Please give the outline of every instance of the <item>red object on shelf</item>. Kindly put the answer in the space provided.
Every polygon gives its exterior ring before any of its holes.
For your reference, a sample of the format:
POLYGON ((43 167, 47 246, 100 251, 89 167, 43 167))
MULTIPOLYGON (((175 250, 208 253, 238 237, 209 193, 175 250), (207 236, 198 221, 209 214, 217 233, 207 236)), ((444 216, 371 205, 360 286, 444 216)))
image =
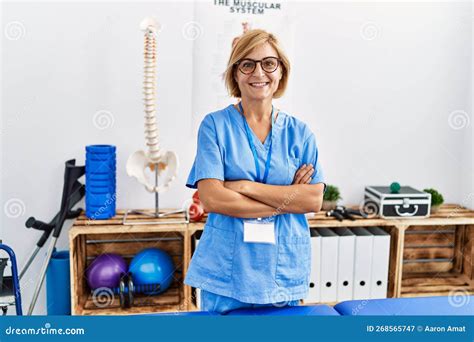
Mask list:
POLYGON ((199 203, 200 205, 200 200, 198 191, 196 190, 192 197, 192 199, 194 203, 199 203))
POLYGON ((204 213, 207 213, 207 211, 205 210, 203 205, 201 201, 200 200, 198 191, 196 190, 192 197, 193 203, 197 204, 198 205, 201 207, 204 213))
POLYGON ((201 207, 200 202, 198 203, 195 202, 190 205, 189 210, 190 220, 194 222, 200 221, 203 218, 204 214, 204 210, 202 206, 201 207))

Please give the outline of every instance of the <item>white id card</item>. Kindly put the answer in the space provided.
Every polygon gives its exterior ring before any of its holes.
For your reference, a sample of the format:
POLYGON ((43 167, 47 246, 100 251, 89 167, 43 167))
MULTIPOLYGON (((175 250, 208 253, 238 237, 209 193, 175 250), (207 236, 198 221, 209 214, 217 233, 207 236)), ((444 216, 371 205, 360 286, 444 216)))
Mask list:
POLYGON ((255 243, 268 243, 275 244, 275 227, 274 220, 262 219, 256 219, 254 220, 244 220, 244 242, 255 243))

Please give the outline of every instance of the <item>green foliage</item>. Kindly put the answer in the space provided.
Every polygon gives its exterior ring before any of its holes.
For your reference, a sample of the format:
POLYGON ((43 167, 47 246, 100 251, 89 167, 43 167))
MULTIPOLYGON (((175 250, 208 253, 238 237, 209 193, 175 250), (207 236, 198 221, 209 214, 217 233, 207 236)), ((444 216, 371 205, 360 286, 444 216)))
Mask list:
POLYGON ((340 195, 339 189, 335 186, 331 185, 327 185, 326 192, 324 193, 323 200, 326 201, 336 201, 343 198, 340 195))
POLYGON ((430 189, 424 189, 423 191, 431 194, 431 205, 434 206, 444 203, 444 199, 441 193, 440 193, 436 190, 432 188, 428 188, 430 189))

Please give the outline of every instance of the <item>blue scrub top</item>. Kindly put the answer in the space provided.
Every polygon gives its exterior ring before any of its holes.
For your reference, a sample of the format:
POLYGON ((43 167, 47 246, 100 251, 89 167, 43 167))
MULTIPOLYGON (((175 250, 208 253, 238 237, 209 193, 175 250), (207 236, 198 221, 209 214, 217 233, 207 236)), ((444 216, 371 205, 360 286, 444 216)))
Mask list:
MULTIPOLYGON (((185 279, 185 284, 247 303, 264 304, 301 299, 306 297, 309 287, 310 262, 311 258, 309 225, 304 214, 281 214, 276 216, 275 223, 276 244, 243 242, 243 219, 216 213, 209 213, 203 233, 191 260, 185 279)), ((242 116, 232 104, 226 108, 209 114, 203 120, 199 128, 196 157, 185 186, 196 189, 198 180, 212 178, 222 180, 256 180, 256 171, 254 158, 247 138, 242 116)), ((278 185, 290 185, 298 168, 302 165, 311 163, 315 168, 311 184, 324 182, 323 175, 319 161, 315 136, 305 123, 285 113, 280 111, 273 126, 272 145, 272 155, 267 184, 278 185)), ((263 145, 252 130, 260 171, 264 169, 270 142, 268 136, 263 145)))

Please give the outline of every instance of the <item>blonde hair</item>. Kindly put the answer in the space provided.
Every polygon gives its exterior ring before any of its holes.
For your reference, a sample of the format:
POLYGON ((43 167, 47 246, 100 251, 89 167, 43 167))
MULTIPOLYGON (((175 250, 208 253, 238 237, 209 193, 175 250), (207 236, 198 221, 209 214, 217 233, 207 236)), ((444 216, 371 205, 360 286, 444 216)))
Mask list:
POLYGON ((282 76, 279 82, 279 85, 273 96, 275 98, 280 98, 284 93, 287 87, 290 70, 290 63, 286 54, 283 50, 277 38, 272 34, 260 29, 256 29, 248 31, 239 38, 233 47, 228 61, 226 70, 224 74, 224 78, 225 84, 230 96, 240 98, 241 94, 237 81, 235 79, 234 74, 237 69, 237 62, 244 58, 256 48, 268 42, 277 52, 278 56, 281 61, 280 65, 282 68, 282 76))

